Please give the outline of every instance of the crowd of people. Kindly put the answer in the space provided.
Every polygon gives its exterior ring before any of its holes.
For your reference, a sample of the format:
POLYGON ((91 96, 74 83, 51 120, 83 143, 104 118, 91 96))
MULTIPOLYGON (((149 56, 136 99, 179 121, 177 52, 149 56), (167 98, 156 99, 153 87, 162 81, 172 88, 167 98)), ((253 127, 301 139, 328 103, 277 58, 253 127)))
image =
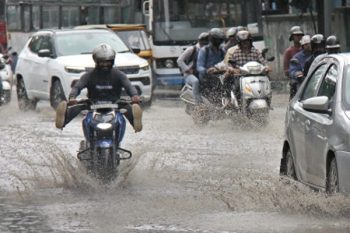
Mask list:
MULTIPOLYGON (((211 78, 211 75, 219 69, 224 69, 226 73, 225 77, 234 76, 238 76, 240 71, 237 67, 241 66, 250 61, 256 61, 266 66, 267 63, 261 51, 254 47, 253 43, 253 39, 247 28, 242 26, 237 27, 229 28, 226 32, 226 36, 222 29, 216 28, 210 29, 208 33, 204 32, 199 35, 197 44, 186 49, 179 57, 177 61, 179 67, 187 83, 191 85, 196 105, 201 104, 203 100, 200 91, 200 84, 206 80, 211 78)), ((233 79, 225 79, 226 83, 233 79)))
POLYGON ((298 89, 303 81, 307 75, 314 60, 320 59, 323 55, 327 54, 340 53, 340 45, 338 40, 336 36, 332 35, 326 38, 321 34, 310 35, 306 33, 304 33, 300 26, 293 26, 290 30, 290 35, 289 40, 293 42, 290 47, 287 48, 284 53, 283 58, 284 71, 286 76, 290 82, 290 100, 294 97, 298 89))
MULTIPOLYGON (((217 70, 217 64, 223 64, 226 70, 228 75, 238 75, 240 71, 236 69, 231 65, 241 66, 250 61, 256 61, 264 65, 268 65, 261 51, 254 47, 252 37, 247 28, 242 26, 230 28, 224 33, 220 28, 213 28, 208 32, 204 32, 199 35, 197 44, 186 49, 179 57, 177 62, 186 82, 192 86, 193 96, 197 105, 203 102, 200 91, 200 84, 213 73, 217 70)), ((283 67, 286 78, 288 78, 290 85, 290 99, 293 98, 309 70, 313 61, 319 59, 321 54, 340 53, 340 45, 336 36, 332 35, 326 38, 321 34, 310 35, 304 32, 300 26, 292 26, 290 30, 289 40, 292 44, 284 51, 283 58, 283 67)), ((272 70, 267 66, 268 71, 272 70)))

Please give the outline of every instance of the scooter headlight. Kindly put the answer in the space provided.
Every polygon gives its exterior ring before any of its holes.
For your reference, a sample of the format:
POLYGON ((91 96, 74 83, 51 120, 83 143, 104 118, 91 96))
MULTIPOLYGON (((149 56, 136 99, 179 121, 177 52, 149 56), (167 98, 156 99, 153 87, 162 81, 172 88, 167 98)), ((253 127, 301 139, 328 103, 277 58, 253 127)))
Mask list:
POLYGON ((112 128, 112 124, 110 123, 99 123, 95 126, 99 129, 102 130, 107 130, 111 128, 112 128))

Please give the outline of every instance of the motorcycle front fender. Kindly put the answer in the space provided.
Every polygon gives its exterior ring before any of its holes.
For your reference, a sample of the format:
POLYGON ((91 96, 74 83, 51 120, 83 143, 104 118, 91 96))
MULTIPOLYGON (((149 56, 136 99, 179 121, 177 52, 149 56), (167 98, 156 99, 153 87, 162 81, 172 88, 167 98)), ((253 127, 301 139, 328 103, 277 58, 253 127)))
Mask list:
POLYGON ((250 102, 248 107, 249 111, 253 111, 262 110, 266 109, 266 111, 269 107, 267 101, 264 99, 255 99, 250 102))

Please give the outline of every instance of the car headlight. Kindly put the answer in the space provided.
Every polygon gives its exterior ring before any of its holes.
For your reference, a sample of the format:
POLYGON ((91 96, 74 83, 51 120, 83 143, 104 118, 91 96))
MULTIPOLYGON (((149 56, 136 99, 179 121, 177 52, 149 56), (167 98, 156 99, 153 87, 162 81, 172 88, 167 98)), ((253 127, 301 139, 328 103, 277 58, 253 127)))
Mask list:
POLYGON ((103 130, 107 130, 111 128, 112 126, 112 124, 110 123, 98 123, 96 126, 97 128, 103 130))
POLYGON ((69 66, 65 66, 65 71, 69 73, 77 73, 75 74, 81 73, 85 71, 85 67, 79 67, 69 66))
POLYGON ((149 70, 149 64, 147 63, 145 63, 139 66, 140 69, 145 71, 149 70))

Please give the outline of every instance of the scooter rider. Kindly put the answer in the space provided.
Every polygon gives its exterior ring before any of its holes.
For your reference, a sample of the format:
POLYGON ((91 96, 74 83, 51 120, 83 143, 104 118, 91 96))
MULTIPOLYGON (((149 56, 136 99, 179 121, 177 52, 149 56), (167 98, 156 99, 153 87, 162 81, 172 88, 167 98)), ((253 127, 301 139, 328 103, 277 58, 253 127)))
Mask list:
POLYGON ((330 35, 332 36, 327 37, 326 42, 326 50, 327 54, 333 54, 342 52, 340 50, 340 47, 341 49, 339 41, 335 35, 330 35))
POLYGON ((306 61, 304 67, 304 71, 303 71, 305 78, 307 75, 309 70, 312 63, 315 59, 317 57, 320 55, 325 53, 326 51, 325 44, 325 40, 323 35, 321 34, 316 34, 311 37, 311 44, 312 54, 306 61))
POLYGON ((300 41, 301 47, 302 45, 302 50, 295 54, 291 60, 290 61, 289 67, 288 71, 290 79, 290 99, 292 99, 296 93, 300 85, 304 79, 304 67, 306 60, 310 57, 312 53, 311 46, 311 39, 310 35, 304 35, 300 41))
POLYGON ((140 101, 140 97, 138 95, 137 90, 133 87, 125 74, 119 70, 113 67, 116 54, 115 50, 109 44, 100 44, 93 50, 92 54, 95 64, 95 68, 83 74, 79 81, 73 87, 69 95, 69 101, 62 101, 58 106, 56 110, 56 127, 61 129, 83 110, 87 107, 77 103, 76 97, 80 94, 82 89, 87 88, 87 97, 93 102, 106 101, 117 102, 120 98, 122 87, 126 90, 127 94, 131 97, 132 105, 126 104, 122 108, 128 111, 124 114, 130 123, 134 128, 135 132, 138 132, 142 130, 142 110, 139 105, 140 101))
MULTIPOLYGON (((266 66, 267 63, 263 56, 261 52, 253 46, 253 40, 250 33, 245 30, 237 32, 237 38, 238 46, 233 52, 230 57, 227 57, 227 64, 226 62, 227 68, 225 84, 225 90, 228 91, 227 95, 229 95, 229 89, 233 84, 235 89, 237 93, 238 79, 229 79, 226 77, 235 77, 239 76, 240 70, 233 66, 242 66, 248 62, 255 61, 260 63, 266 66)), ((271 71, 269 67, 267 67, 267 71, 271 71)))
POLYGON ((202 102, 202 98, 200 93, 199 80, 197 77, 198 75, 196 68, 198 52, 199 52, 200 48, 208 44, 209 40, 209 34, 206 32, 202 32, 198 37, 198 42, 194 45, 190 47, 189 47, 181 54, 177 60, 177 63, 182 73, 185 78, 186 83, 190 84, 192 86, 192 90, 195 101, 196 104, 200 104, 202 102))
POLYGON ((224 34, 222 30, 218 28, 212 28, 209 32, 209 44, 201 48, 198 54, 197 62, 197 66, 198 76, 201 82, 203 81, 204 77, 208 75, 209 74, 213 74, 216 70, 215 65, 223 60, 225 55, 225 51, 223 47, 222 48, 222 44, 224 41, 224 34))

